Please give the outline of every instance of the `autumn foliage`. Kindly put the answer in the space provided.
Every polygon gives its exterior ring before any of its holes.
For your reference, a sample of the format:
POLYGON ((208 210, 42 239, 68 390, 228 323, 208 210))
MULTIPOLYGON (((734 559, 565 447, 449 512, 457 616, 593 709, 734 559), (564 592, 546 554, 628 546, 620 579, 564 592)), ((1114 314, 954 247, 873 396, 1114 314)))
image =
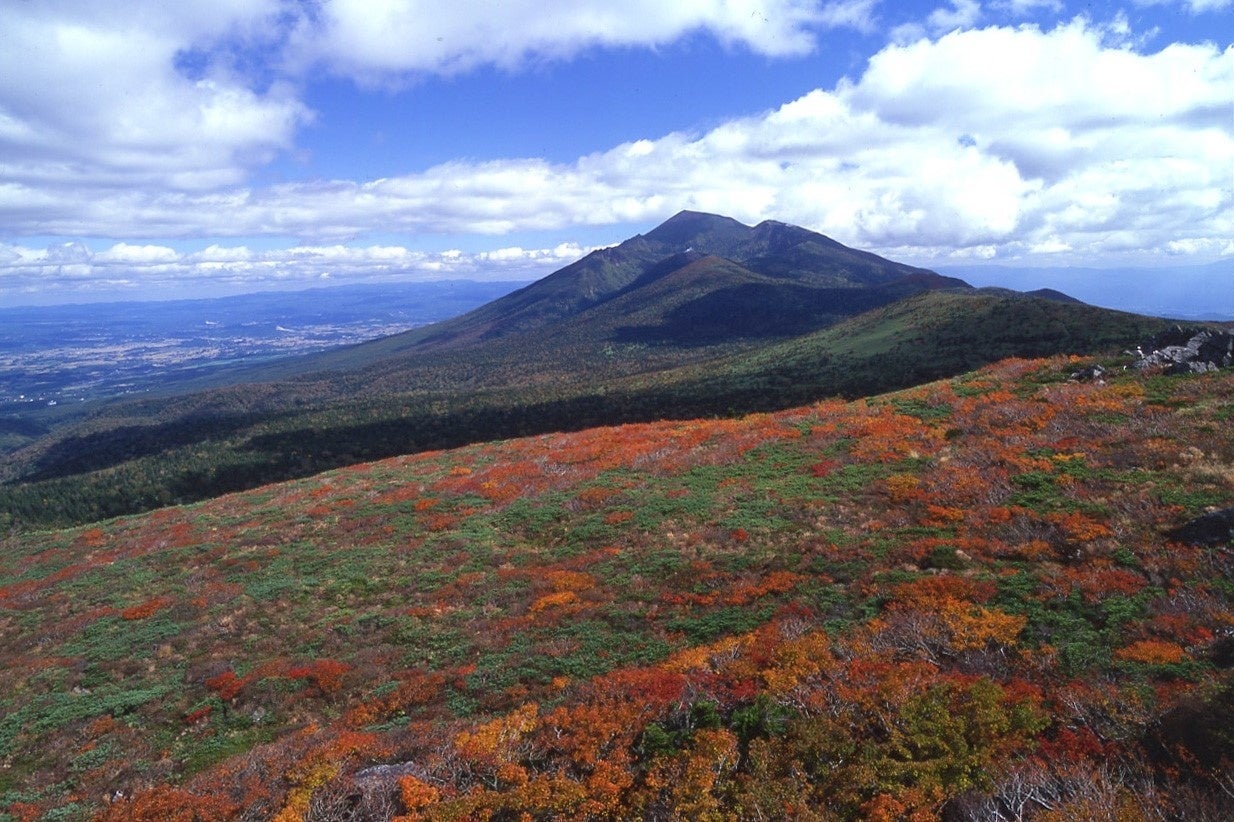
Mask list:
POLYGON ((1226 548, 1173 542, 1170 529, 1234 498, 1234 444, 1228 402, 1234 375, 1210 374, 1179 381, 1127 372, 1104 384, 1067 381, 1075 361, 1010 360, 964 377, 853 403, 830 401, 770 415, 610 427, 402 457, 152 515, 12 538, 0 558, 0 815, 112 820, 813 819, 957 820, 1222 818, 1234 777, 1228 742, 1234 738, 1234 559, 1226 548))

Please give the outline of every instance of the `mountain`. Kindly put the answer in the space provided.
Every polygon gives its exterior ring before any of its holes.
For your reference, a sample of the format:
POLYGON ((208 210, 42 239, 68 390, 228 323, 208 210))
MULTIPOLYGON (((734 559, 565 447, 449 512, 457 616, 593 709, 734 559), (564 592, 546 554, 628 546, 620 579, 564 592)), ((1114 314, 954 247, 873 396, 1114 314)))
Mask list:
POLYGON ((514 436, 612 423, 778 409, 828 396, 855 396, 946 376, 1008 356, 1088 353, 1131 346, 1163 328, 1166 322, 1013 292, 979 293, 961 281, 850 249, 818 233, 772 221, 749 227, 725 217, 684 211, 652 231, 591 254, 554 274, 454 319, 346 348, 212 376, 210 386, 102 406, 81 423, 55 429, 0 463, 0 514, 28 526, 81 522, 203 498, 365 460, 514 436))
MULTIPOLYGON (((580 315, 611 300, 661 286, 638 302, 664 304, 665 291, 675 291, 680 302, 686 301, 674 280, 685 280, 692 301, 752 284, 763 285, 771 296, 776 286, 827 289, 873 287, 920 278, 916 287, 966 287, 963 282, 850 249, 822 235, 771 220, 750 228, 728 217, 684 211, 645 235, 639 235, 611 248, 598 250, 540 281, 454 321, 447 322, 424 339, 435 342, 461 339, 492 338, 533 329, 580 315), (674 278, 674 274, 693 266, 692 272, 674 278)), ((834 294, 819 293, 819 302, 834 294)), ((775 333, 774 323, 763 333, 775 333)))
POLYGON ((292 364, 297 372, 376 366, 389 379, 392 369, 379 363, 389 358, 486 346, 486 358, 504 359, 501 350, 511 338, 531 335, 555 345, 584 342, 601 345, 630 341, 659 341, 673 346, 682 341, 730 345, 752 338, 784 337, 814 329, 906 295, 932 289, 968 288, 967 283, 844 246, 820 234, 771 220, 749 227, 723 216, 684 211, 649 232, 608 248, 600 249, 530 285, 453 320, 292 364), (709 329, 700 333, 699 322, 709 329))
MULTIPOLYGON (((846 402, 828 399, 767 414, 593 428, 391 458, 202 502, 75 528, 5 535, 0 574, 0 819, 138 820, 641 819, 1228 819, 1234 713, 1234 558, 1227 549, 1168 536, 1212 507, 1230 507, 1234 370, 1176 378, 1113 368, 1104 382, 1069 380, 1069 374, 1108 359, 1010 359, 903 391, 846 402)), ((850 321, 866 347, 920 346, 931 325, 956 334, 967 312, 980 327, 1006 325, 1020 304, 1039 312, 1042 333, 1071 305, 934 291, 850 321)))

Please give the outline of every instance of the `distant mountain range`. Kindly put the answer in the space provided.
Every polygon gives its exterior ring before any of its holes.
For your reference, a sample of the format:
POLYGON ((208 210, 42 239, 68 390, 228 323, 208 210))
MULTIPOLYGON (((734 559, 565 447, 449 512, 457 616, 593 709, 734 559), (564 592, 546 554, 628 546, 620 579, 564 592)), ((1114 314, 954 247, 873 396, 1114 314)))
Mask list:
POLYGON ((771 221, 749 227, 727 217, 684 211, 648 233, 591 254, 547 277, 453 319, 357 345, 300 357, 229 369, 167 387, 161 395, 99 405, 85 419, 31 431, 31 419, 9 421, 25 440, 0 466, 0 512, 23 523, 75 522, 204 497, 378 457, 533 433, 619 422, 770 410, 829 396, 860 396, 954 374, 1004 357, 1093 352, 1129 346, 1161 329, 1165 321, 1091 307, 1049 289, 1027 294, 1000 289, 974 289, 966 282, 855 250, 807 229, 771 221))
POLYGON ((1204 265, 1112 268, 1106 269, 1070 267, 1020 267, 1004 265, 946 266, 943 273, 963 278, 974 284, 996 284, 1012 288, 1027 289, 1045 286, 1065 292, 1090 304, 1143 314, 1195 321, 1234 321, 1234 289, 1229 288, 1234 279, 1234 258, 1204 265))

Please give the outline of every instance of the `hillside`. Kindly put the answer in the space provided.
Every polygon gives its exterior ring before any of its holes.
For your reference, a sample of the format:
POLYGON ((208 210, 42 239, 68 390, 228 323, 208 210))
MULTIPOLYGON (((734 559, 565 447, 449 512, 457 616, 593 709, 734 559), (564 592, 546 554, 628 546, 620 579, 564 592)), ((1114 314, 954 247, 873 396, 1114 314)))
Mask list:
POLYGON ((828 400, 765 415, 594 428, 399 457, 182 507, 66 530, 8 536, 0 562, 0 807, 13 819, 176 819, 370 819, 554 818, 1221 819, 1228 804, 1234 566, 1228 546, 1178 543, 1171 530, 1234 498, 1233 371, 1175 378, 1116 369, 1108 384, 1068 380, 1088 360, 1011 360, 914 389, 852 402, 828 400))
MULTIPOLYGON (((414 390, 371 389, 395 383, 401 377, 374 370, 345 397, 322 403, 312 380, 243 386, 119 407, 93 421, 51 436, 9 458, 6 484, 0 487, 0 514, 25 527, 74 524, 199 499, 358 462, 500 438, 618 423, 775 410, 828 397, 855 397, 953 375, 1005 357, 1117 351, 1149 338, 1168 324, 1164 321, 1057 301, 1020 296, 933 290, 904 298, 817 331, 740 346, 571 342, 569 321, 522 335, 518 346, 474 347, 418 357, 414 390)), ((738 268, 703 258, 661 279, 669 294, 655 306, 685 292, 693 275, 716 281, 715 267, 738 268)), ((609 301, 618 308, 607 315, 610 329, 635 328, 641 315, 633 293, 609 301)), ((395 360, 390 367, 406 377, 406 365, 395 360)))

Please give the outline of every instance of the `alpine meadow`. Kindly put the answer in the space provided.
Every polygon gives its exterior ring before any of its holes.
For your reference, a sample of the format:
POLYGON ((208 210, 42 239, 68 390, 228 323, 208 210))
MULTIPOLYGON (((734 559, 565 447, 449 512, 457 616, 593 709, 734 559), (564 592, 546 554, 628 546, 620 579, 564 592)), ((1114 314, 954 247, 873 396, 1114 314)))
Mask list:
POLYGON ((550 4, 505 0, 61 0, 0 3, 0 822, 1230 822, 1234 808, 1234 0, 579 0, 550 4))

